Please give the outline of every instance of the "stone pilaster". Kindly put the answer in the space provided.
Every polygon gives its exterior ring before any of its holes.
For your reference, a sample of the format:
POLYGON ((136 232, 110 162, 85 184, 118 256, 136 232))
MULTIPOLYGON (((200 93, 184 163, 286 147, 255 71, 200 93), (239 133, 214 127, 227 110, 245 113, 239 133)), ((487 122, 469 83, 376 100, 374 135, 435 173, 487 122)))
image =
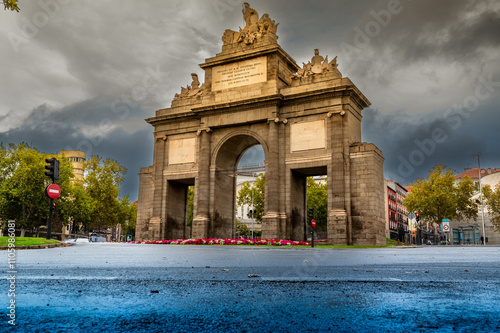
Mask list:
POLYGON ((351 182, 352 199, 353 241, 353 245, 385 245, 386 241, 385 236, 385 213, 384 196, 383 159, 382 153, 372 144, 362 143, 358 143, 350 147, 352 177, 351 182))
POLYGON ((167 136, 155 135, 154 162, 154 168, 153 172, 154 182, 154 187, 152 217, 150 221, 150 228, 149 226, 150 237, 153 239, 163 238, 164 234, 163 235, 164 213, 164 204, 166 196, 164 194, 164 184, 163 173, 165 166, 165 159, 167 147, 167 136))
POLYGON ((280 186, 279 163, 279 132, 280 120, 277 118, 268 120, 269 127, 268 138, 269 150, 268 155, 266 158, 266 189, 265 193, 266 201, 265 214, 262 219, 262 238, 279 238, 280 212, 280 186))
POLYGON ((344 125, 343 123, 345 112, 341 112, 329 113, 327 117, 331 119, 328 123, 328 133, 330 133, 330 148, 332 153, 332 157, 327 168, 328 178, 328 209, 327 232, 329 241, 333 244, 340 245, 345 245, 349 244, 348 232, 348 217, 346 208, 345 167, 345 161, 349 157, 345 155, 344 144, 344 125))
POLYGON ((286 193, 284 184, 286 183, 286 153, 287 155, 286 146, 286 127, 288 123, 288 119, 281 119, 280 122, 278 145, 279 150, 278 167, 280 189, 279 218, 280 219, 279 226, 279 239, 286 239, 287 225, 286 202, 286 193))
POLYGON ((192 238, 208 238, 208 229, 210 222, 209 212, 210 202, 210 167, 211 145, 211 128, 205 128, 198 131, 198 174, 195 186, 195 198, 197 210, 195 217, 193 218, 192 233, 192 238))

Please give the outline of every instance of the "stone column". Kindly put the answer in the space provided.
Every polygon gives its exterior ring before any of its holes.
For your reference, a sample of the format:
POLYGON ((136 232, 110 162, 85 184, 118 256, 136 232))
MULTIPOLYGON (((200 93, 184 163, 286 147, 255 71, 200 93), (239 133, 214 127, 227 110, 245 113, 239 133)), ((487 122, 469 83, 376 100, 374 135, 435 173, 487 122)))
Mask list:
POLYGON ((279 212, 280 208, 280 186, 279 163, 279 132, 280 120, 278 118, 268 120, 269 127, 268 138, 269 150, 268 155, 266 158, 266 171, 265 175, 266 179, 265 204, 265 214, 262 219, 262 238, 279 238, 279 232, 280 216, 279 212))
POLYGON ((278 142, 279 152, 279 157, 278 161, 279 165, 279 180, 280 198, 279 209, 280 213, 279 234, 279 239, 287 239, 286 235, 287 229, 287 225, 286 202, 287 201, 286 194, 285 185, 287 180, 286 171, 286 137, 287 139, 286 131, 287 119, 282 119, 281 124, 279 130, 279 138, 278 142))
POLYGON ((154 180, 153 203, 152 216, 149 222, 148 239, 161 239, 164 235, 164 221, 163 217, 164 213, 164 205, 166 193, 164 192, 163 175, 163 171, 165 167, 165 161, 167 136, 155 136, 154 159, 153 164, 154 168, 153 173, 154 180))
POLYGON ((343 123, 345 111, 332 112, 327 115, 332 120, 328 122, 328 133, 330 133, 330 147, 332 154, 332 158, 328 166, 328 212, 327 233, 329 242, 336 245, 345 245, 349 244, 349 233, 348 216, 346 208, 346 192, 345 181, 346 161, 349 157, 345 155, 344 142, 344 125, 343 123))
POLYGON ((195 198, 197 210, 195 217, 193 218, 192 233, 192 238, 208 238, 208 229, 210 221, 209 213, 210 203, 210 167, 211 145, 211 128, 205 128, 198 131, 198 153, 197 160, 198 174, 195 186, 195 198))

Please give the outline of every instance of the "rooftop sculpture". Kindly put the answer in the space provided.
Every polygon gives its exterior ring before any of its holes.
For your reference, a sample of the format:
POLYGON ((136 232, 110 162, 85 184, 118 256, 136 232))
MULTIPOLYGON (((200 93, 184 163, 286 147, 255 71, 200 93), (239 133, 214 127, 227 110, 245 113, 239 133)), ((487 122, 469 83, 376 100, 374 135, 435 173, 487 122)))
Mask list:
POLYGON ((303 68, 299 69, 296 74, 295 74, 290 78, 295 79, 299 79, 307 77, 315 74, 332 73, 337 74, 334 76, 340 78, 343 76, 338 69, 337 58, 336 56, 330 63, 327 55, 325 59, 319 54, 319 50, 315 48, 315 54, 312 58, 311 61, 306 64, 303 61, 303 68))
POLYGON ((264 36, 268 36, 276 40, 278 38, 276 34, 278 24, 269 18, 269 14, 264 14, 259 20, 259 15, 246 1, 244 4, 245 8, 242 10, 245 22, 245 26, 242 30, 241 26, 238 32, 229 29, 225 30, 222 40, 224 45, 243 43, 247 45, 253 44, 255 41, 264 36))
MULTIPOLYGON (((273 44, 277 42, 278 37, 276 34, 278 24, 271 20, 267 13, 260 17, 256 10, 252 8, 246 1, 242 11, 245 24, 243 29, 240 27, 238 32, 228 29, 224 33, 222 37, 223 45, 223 53, 225 48, 231 52, 245 52, 247 45, 251 47, 254 43, 264 41, 266 45, 270 42, 273 44)), ((337 67, 337 56, 331 61, 328 60, 328 56, 324 57, 319 54, 319 49, 314 49, 314 55, 308 63, 301 63, 304 65, 291 75, 287 74, 288 78, 294 81, 293 85, 300 85, 311 81, 305 78, 315 76, 323 76, 323 74, 329 74, 321 79, 324 80, 342 78, 342 75, 337 67)), ((192 84, 185 87, 181 87, 181 92, 175 94, 174 100, 203 96, 205 85, 200 85, 197 74, 192 73, 192 84)))

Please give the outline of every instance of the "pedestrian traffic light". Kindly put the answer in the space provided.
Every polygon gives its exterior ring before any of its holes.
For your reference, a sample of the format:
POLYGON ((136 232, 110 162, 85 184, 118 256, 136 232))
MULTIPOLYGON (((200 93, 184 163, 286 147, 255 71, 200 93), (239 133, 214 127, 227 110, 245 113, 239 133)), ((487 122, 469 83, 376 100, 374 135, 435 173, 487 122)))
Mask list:
POLYGON ((49 164, 45 166, 45 169, 50 170, 45 172, 45 175, 51 178, 54 184, 55 180, 58 180, 59 178, 59 161, 55 158, 49 158, 44 161, 49 164))
POLYGON ((312 207, 308 209, 308 219, 310 219, 310 220, 314 218, 314 207, 312 207))

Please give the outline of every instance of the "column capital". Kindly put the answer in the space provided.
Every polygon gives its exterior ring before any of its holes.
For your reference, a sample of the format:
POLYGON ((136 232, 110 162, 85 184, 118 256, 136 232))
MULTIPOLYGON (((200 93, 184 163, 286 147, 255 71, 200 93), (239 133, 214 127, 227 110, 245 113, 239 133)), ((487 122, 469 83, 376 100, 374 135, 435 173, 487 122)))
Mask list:
POLYGON ((277 124, 282 123, 286 125, 288 123, 288 119, 285 118, 281 119, 277 117, 275 118, 269 118, 267 122, 269 123, 267 124, 275 123, 277 124))
POLYGON ((335 114, 340 114, 338 115, 343 116, 345 115, 345 111, 343 110, 339 111, 333 111, 328 113, 327 116, 329 118, 330 118, 335 114))
POLYGON ((211 133, 213 130, 211 128, 207 127, 206 128, 202 128, 197 131, 197 135, 199 136, 204 130, 207 133, 211 133))
POLYGON ((161 140, 166 141, 168 137, 166 136, 168 135, 155 135, 155 141, 161 140))

